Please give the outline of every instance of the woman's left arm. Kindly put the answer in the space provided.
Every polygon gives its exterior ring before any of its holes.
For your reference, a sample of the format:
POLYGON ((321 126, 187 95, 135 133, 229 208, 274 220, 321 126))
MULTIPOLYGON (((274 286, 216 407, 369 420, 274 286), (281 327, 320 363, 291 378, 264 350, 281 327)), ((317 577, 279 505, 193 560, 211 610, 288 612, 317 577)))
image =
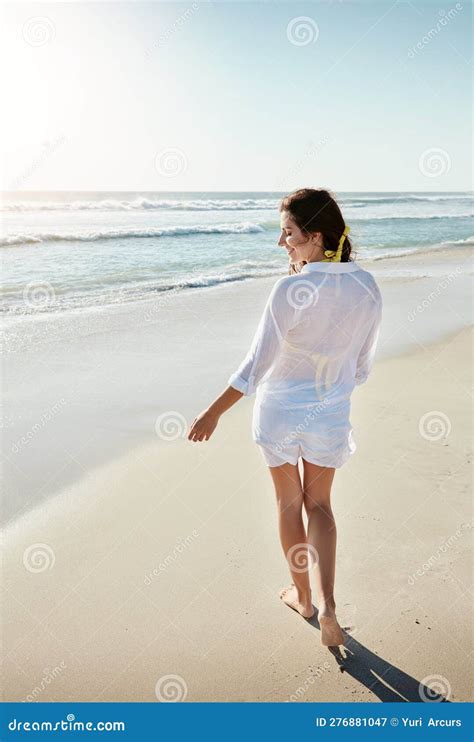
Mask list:
POLYGON ((208 440, 212 434, 219 420, 220 416, 236 403, 244 394, 231 386, 228 386, 220 396, 205 410, 197 417, 193 420, 188 436, 188 440, 199 441, 208 440))
POLYGON ((213 432, 221 415, 243 396, 250 396, 255 392, 256 388, 273 364, 279 353, 283 341, 288 331, 293 324, 296 312, 296 307, 288 290, 287 277, 278 280, 271 291, 248 353, 236 372, 232 374, 228 381, 229 386, 212 404, 193 421, 188 437, 191 440, 207 440, 213 432))

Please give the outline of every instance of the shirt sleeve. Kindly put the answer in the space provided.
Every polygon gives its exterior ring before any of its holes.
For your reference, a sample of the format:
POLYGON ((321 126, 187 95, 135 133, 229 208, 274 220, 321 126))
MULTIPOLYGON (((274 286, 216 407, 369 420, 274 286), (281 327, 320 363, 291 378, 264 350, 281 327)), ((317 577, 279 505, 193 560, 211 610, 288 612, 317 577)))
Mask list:
POLYGON ((297 307, 291 299, 290 287, 284 277, 276 282, 268 298, 248 353, 236 371, 228 378, 228 384, 245 395, 252 395, 263 378, 273 365, 279 354, 285 337, 295 322, 297 307))
POLYGON ((358 356, 355 379, 356 385, 361 385, 366 381, 372 369, 379 339, 382 316, 382 301, 379 292, 374 314, 369 329, 368 333, 358 356))

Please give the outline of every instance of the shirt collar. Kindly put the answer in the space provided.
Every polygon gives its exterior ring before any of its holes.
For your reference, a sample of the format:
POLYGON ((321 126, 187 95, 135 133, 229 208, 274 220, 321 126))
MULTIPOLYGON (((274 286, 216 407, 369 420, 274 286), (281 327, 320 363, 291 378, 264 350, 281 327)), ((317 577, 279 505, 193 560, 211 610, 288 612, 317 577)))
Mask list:
POLYGON ((305 273, 316 271, 327 273, 345 273, 360 270, 360 266, 355 261, 343 262, 330 262, 316 261, 307 263, 303 266, 300 272, 305 273))

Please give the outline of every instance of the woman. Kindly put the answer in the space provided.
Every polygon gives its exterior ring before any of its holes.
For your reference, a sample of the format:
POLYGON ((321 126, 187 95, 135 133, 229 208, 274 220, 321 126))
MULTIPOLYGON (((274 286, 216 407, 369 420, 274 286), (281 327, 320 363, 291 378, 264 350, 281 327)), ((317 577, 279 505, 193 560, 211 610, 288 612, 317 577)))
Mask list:
POLYGON ((260 448, 273 480, 278 505, 280 538, 293 580, 290 586, 280 592, 281 599, 306 619, 314 615, 309 573, 314 571, 322 645, 329 646, 344 644, 344 638, 336 616, 334 592, 337 533, 330 498, 334 474, 356 450, 349 417, 351 391, 366 380, 373 364, 382 315, 381 294, 373 276, 351 259, 352 248, 341 212, 332 195, 327 190, 301 189, 284 198, 281 204, 281 233, 278 244, 288 252, 290 274, 277 280, 271 292, 247 356, 229 380, 227 389, 193 421, 187 438, 193 441, 209 440, 221 415, 243 396, 256 393, 252 429, 253 438, 260 448), (302 458, 303 482, 298 467, 298 458, 302 458), (302 515, 303 507, 307 516, 306 531, 302 515))

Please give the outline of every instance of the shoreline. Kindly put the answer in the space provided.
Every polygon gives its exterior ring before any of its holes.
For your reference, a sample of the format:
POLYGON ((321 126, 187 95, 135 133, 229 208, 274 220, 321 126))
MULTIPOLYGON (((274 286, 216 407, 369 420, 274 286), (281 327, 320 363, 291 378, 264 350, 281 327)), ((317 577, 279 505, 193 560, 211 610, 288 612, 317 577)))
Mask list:
MULTIPOLYGON (((155 440, 150 442, 149 438, 141 441, 110 458, 83 472, 80 477, 59 490, 51 497, 45 500, 41 500, 26 511, 20 513, 18 517, 13 518, 3 525, 3 530, 7 535, 20 530, 24 524, 28 524, 29 519, 40 513, 43 508, 55 507, 55 499, 58 498, 58 505, 62 496, 69 496, 77 487, 81 488, 89 479, 102 478, 126 461, 149 449, 159 446, 164 454, 167 443, 159 440, 155 434, 155 440)), ((429 343, 423 348, 425 353, 432 351, 437 347, 441 348, 448 346, 460 336, 464 337, 474 331, 474 324, 454 332, 448 332, 442 337, 429 343)), ((389 354, 375 360, 373 368, 382 371, 385 364, 391 361, 403 362, 409 360, 420 351, 416 346, 406 348, 395 355, 389 354)), ((236 406, 226 413, 226 418, 233 414, 237 414, 237 409, 245 408, 249 421, 248 435, 251 435, 250 421, 255 397, 243 397, 236 406)), ((180 420, 164 421, 164 427, 170 426, 170 432, 173 436, 180 420)), ((356 386, 351 397, 351 410, 355 405, 355 398, 358 389, 362 388, 370 383, 371 374, 368 382, 360 387, 356 386)), ((177 445, 189 444, 187 439, 180 441, 178 435, 178 440, 170 439, 177 445)))
POLYGON ((6 529, 4 571, 4 614, 6 701, 19 701, 31 694, 46 668, 59 667, 58 675, 34 700, 56 701, 156 701, 155 686, 160 677, 174 673, 186 683, 187 701, 416 701, 429 676, 441 677, 452 701, 469 701, 469 537, 472 533, 472 507, 469 500, 469 393, 472 328, 465 328, 447 340, 376 362, 369 380, 353 394, 351 415, 358 451, 335 475, 333 505, 338 526, 337 601, 340 622, 347 630, 350 653, 342 675, 334 656, 319 645, 319 626, 306 623, 281 603, 277 590, 289 581, 278 538, 276 512, 270 476, 250 433, 251 398, 235 406, 222 419, 211 440, 201 445, 178 439, 147 444, 92 472, 6 529), (456 634, 445 628, 456 622, 456 634))
MULTIPOLYGON (((170 298, 76 316, 43 318, 40 322, 24 321, 22 335, 16 336, 17 352, 4 355, 5 380, 10 397, 5 404, 4 450, 6 454, 6 491, 3 508, 3 523, 12 521, 32 505, 48 499, 89 472, 133 449, 156 439, 155 424, 160 415, 173 410, 189 422, 223 390, 226 380, 247 352, 268 294, 275 281, 273 277, 217 286, 170 298), (42 394, 33 394, 36 387, 42 394)), ((411 265, 424 266, 421 256, 390 261, 389 273, 398 266, 401 276, 387 278, 375 273, 384 298, 384 316, 376 361, 397 356, 411 349, 449 338, 452 333, 473 323, 469 307, 472 265, 470 250, 458 249, 425 266, 428 275, 412 279, 403 274, 411 265)))
MULTIPOLYGON (((423 277, 440 276, 453 270, 453 259, 467 265, 474 254, 470 242, 472 237, 465 240, 449 241, 432 246, 428 249, 422 248, 399 248, 401 252, 394 254, 385 254, 369 258, 353 258, 364 269, 373 273, 377 280, 417 280, 423 277), (410 269, 399 268, 397 273, 390 275, 390 261, 406 263, 412 261, 414 266, 425 268, 425 274, 410 273, 410 269), (423 257, 435 258, 449 251, 450 268, 445 256, 441 261, 422 264, 423 257), (437 273, 428 273, 436 267, 437 273)), ((169 301, 171 297, 190 298, 198 293, 221 289, 227 289, 260 281, 274 282, 285 274, 286 263, 282 263, 282 270, 266 268, 264 273, 232 278, 200 286, 183 286, 179 284, 138 296, 134 297, 127 301, 69 307, 62 308, 58 311, 49 311, 26 314, 7 312, 3 315, 5 326, 14 329, 24 323, 39 321, 52 321, 56 318, 64 318, 72 320, 77 316, 92 314, 103 315, 108 311, 120 310, 148 304, 151 311, 160 301, 169 301)), ((184 275, 188 278, 193 272, 184 275)))

